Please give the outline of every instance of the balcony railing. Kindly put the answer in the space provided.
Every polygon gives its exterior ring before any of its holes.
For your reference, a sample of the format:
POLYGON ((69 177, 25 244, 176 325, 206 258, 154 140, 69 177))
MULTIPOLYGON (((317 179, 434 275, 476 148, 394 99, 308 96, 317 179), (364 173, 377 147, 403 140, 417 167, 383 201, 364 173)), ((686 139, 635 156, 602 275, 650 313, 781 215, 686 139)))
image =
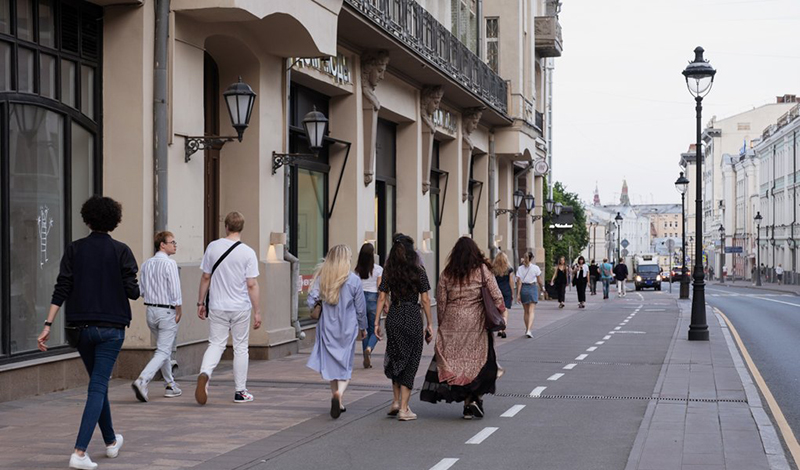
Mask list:
POLYGON ((432 65, 469 90, 501 114, 507 114, 507 83, 491 70, 489 66, 463 44, 420 5, 415 0, 344 0, 351 6, 384 30, 416 52, 432 65))

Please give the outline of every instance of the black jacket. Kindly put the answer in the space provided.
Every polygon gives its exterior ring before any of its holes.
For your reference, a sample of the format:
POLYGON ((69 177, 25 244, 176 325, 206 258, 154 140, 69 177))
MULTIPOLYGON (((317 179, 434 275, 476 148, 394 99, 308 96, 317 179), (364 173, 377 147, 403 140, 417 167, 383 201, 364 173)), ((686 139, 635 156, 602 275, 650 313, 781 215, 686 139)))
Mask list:
POLYGON ((114 239, 108 234, 93 232, 88 236, 70 243, 67 247, 61 261, 60 268, 51 303, 60 307, 66 300, 65 320, 69 323, 86 321, 110 323, 128 326, 131 320, 131 311, 128 299, 134 300, 141 296, 137 280, 138 265, 133 254, 128 246, 114 239))
POLYGON ((621 281, 626 279, 629 273, 628 270, 627 266, 623 263, 619 263, 614 267, 613 271, 616 279, 621 281))

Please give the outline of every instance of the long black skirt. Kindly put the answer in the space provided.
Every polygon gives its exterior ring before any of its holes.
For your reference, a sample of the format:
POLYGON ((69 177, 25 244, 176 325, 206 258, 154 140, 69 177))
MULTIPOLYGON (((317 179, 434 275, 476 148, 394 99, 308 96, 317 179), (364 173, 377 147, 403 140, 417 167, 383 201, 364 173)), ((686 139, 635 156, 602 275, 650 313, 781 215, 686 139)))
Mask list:
POLYGON ((470 384, 462 386, 450 385, 445 382, 439 382, 435 355, 425 375, 425 380, 420 395, 420 400, 432 403, 443 401, 448 403, 464 401, 468 398, 474 400, 485 394, 494 394, 496 384, 498 368, 493 342, 493 335, 488 331, 488 350, 487 361, 477 376, 470 384))

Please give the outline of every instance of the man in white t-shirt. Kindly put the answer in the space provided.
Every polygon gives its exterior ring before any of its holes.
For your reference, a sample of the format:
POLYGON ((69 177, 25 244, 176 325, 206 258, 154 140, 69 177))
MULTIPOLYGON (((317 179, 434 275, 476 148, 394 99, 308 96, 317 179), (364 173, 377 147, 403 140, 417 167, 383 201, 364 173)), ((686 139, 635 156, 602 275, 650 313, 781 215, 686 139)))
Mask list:
POLYGON ((206 249, 201 265, 202 274, 197 305, 199 319, 209 318, 209 345, 204 355, 197 382, 195 397, 199 404, 204 405, 208 398, 208 382, 226 347, 229 334, 232 338, 234 355, 233 370, 236 389, 234 397, 234 403, 243 403, 253 401, 253 395, 249 393, 246 387, 249 358, 249 332, 251 309, 254 317, 253 329, 258 329, 261 324, 258 278, 258 260, 253 249, 242 243, 240 235, 244 225, 244 218, 240 212, 230 212, 225 219, 226 237, 211 242, 206 249), (208 293, 208 312, 205 304, 208 293))

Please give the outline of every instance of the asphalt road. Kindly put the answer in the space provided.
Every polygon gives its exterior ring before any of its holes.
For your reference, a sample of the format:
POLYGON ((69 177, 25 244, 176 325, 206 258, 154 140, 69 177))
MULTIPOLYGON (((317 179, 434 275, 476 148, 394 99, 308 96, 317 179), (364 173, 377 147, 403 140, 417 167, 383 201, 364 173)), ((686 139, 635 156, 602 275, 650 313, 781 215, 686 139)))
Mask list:
POLYGON ((269 469, 313 469, 394 468, 429 469, 545 468, 552 470, 611 469, 618 470, 624 468, 668 349, 678 318, 675 299, 662 292, 630 292, 626 299, 614 299, 604 302, 591 297, 588 308, 536 331, 533 339, 521 338, 506 340, 498 349, 498 360, 507 372, 498 383, 498 395, 485 397, 486 418, 469 421, 461 419, 462 404, 429 404, 420 401, 416 393, 412 396, 411 407, 420 416, 416 422, 399 422, 384 415, 392 398, 388 390, 348 405, 348 411, 336 422, 321 419, 320 431, 311 439, 272 453, 248 468, 269 469), (637 307, 647 307, 640 314, 620 326, 637 307), (544 387, 541 398, 530 397, 538 387, 544 387))
POLYGON ((800 368, 798 364, 800 337, 800 297, 790 294, 783 294, 754 289, 741 286, 706 286, 706 302, 721 310, 733 324, 785 416, 795 435, 800 435, 800 396, 797 392, 800 381, 800 368))

